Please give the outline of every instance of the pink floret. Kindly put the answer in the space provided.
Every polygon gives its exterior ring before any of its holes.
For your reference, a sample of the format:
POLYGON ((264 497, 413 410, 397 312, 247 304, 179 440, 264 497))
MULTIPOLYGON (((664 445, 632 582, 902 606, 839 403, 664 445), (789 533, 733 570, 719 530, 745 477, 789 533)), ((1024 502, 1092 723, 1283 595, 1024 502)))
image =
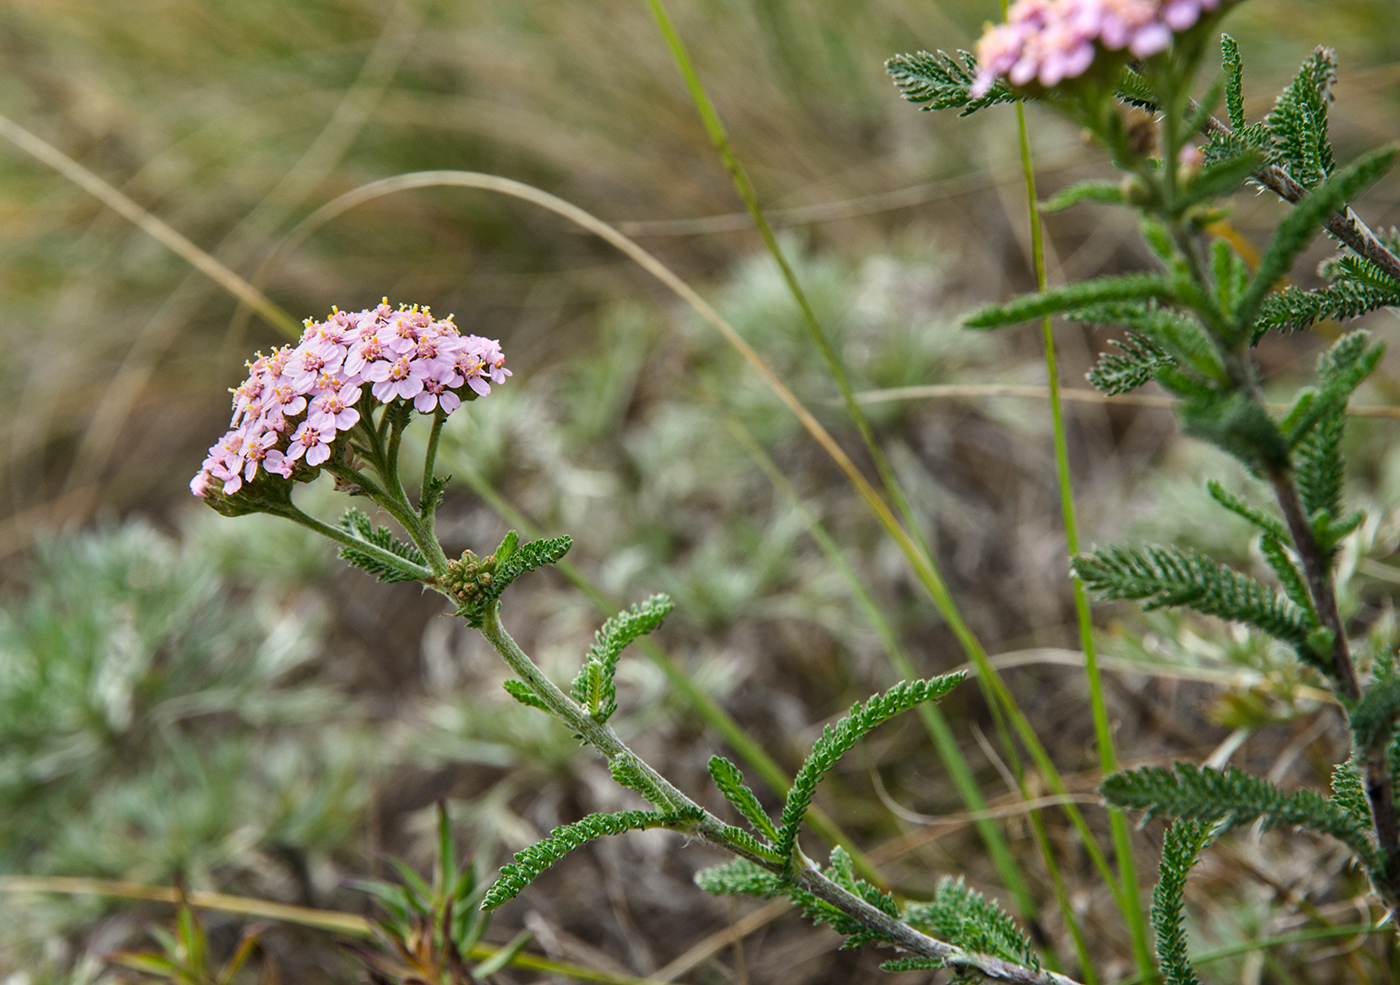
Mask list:
POLYGON ((1169 49, 1174 35, 1194 27, 1205 13, 1216 9, 1226 0, 1018 0, 1009 9, 1006 23, 989 26, 977 45, 978 70, 969 94, 974 100, 984 97, 1001 77, 1016 87, 1036 82, 1047 88, 1080 76, 1089 69, 1099 48, 1109 51, 1125 50, 1142 59, 1169 49))
POLYGON ((262 476, 290 480, 299 462, 315 468, 331 459, 336 441, 368 415, 374 404, 412 399, 415 410, 425 414, 450 414, 462 405, 461 390, 467 387, 480 396, 491 392, 487 380, 500 384, 510 375, 498 341, 462 335, 450 319, 434 319, 428 310, 416 307, 393 309, 387 303, 357 312, 334 311, 325 322, 307 322, 299 343, 257 357, 248 364, 248 377, 233 392, 233 414, 228 431, 211 449, 189 486, 193 495, 206 499, 217 494, 216 479, 225 495, 233 495, 262 476))

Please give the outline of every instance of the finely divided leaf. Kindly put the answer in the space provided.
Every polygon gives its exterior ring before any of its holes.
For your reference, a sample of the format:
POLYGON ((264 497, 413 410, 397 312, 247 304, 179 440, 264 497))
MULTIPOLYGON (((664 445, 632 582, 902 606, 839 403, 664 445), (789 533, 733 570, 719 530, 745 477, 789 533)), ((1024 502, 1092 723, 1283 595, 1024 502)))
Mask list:
POLYGON ((1316 621, 1292 602, 1256 580, 1203 555, 1173 547, 1146 545, 1139 547, 1109 547, 1075 558, 1072 566, 1086 587, 1106 598, 1141 600, 1147 609, 1181 605, 1201 613, 1246 623, 1288 644, 1310 663, 1330 668, 1330 663, 1311 651, 1309 635, 1316 627, 1316 621))
POLYGON ((1173 366, 1188 368, 1207 379, 1219 379, 1225 377, 1225 369, 1213 344, 1198 321, 1191 317, 1155 302, 1124 301, 1100 303, 1068 312, 1065 316, 1070 320, 1098 325, 1117 325, 1131 330, 1157 348, 1171 361, 1171 365, 1160 363, 1157 368, 1159 374, 1168 375, 1173 366))
MULTIPOLYGON (((427 560, 416 546, 397 540, 386 527, 375 528, 369 517, 359 509, 351 508, 345 512, 340 521, 340 527, 353 536, 406 561, 420 569, 427 568, 427 560)), ((354 566, 366 571, 381 581, 391 583, 417 580, 421 574, 398 566, 376 554, 350 546, 341 546, 339 556, 354 566)))
POLYGON ((1270 296, 1264 301, 1256 321, 1255 342, 1270 328, 1286 334, 1304 330, 1325 319, 1344 321, 1386 307, 1400 306, 1400 287, 1382 287, 1351 281, 1341 281, 1325 287, 1311 291, 1289 286, 1270 296))
POLYGON ((975 56, 966 50, 954 53, 921 51, 916 53, 896 55, 886 61, 886 69, 906 100, 920 105, 926 110, 962 109, 961 116, 966 116, 980 109, 997 104, 1020 101, 1022 97, 1013 93, 1003 80, 998 78, 986 95, 973 99, 970 91, 976 76, 977 65, 975 56))
POLYGON ((1155 90, 1144 76, 1130 67, 1126 66, 1121 70, 1117 83, 1116 94, 1120 100, 1138 108, 1153 111, 1159 110, 1159 101, 1155 90))
POLYGON ((966 885, 962 877, 945 877, 940 879, 930 901, 905 903, 902 916, 905 921, 920 931, 953 944, 967 951, 991 955, 1039 971, 1039 960, 1026 936, 1011 917, 996 903, 966 885))
POLYGON ((776 841, 778 836, 777 830, 750 787, 745 784, 739 767, 724 757, 714 755, 709 762, 709 771, 719 789, 735 809, 750 822, 755 831, 772 841, 776 841))
POLYGON ((970 328, 998 328, 1065 311, 1081 309, 1107 302, 1138 300, 1170 300, 1173 293, 1169 281, 1158 274, 1128 274, 1106 277, 1078 283, 1040 293, 1024 295, 1005 305, 987 306, 967 318, 964 323, 970 328))
POLYGON ((646 811, 629 811, 612 814, 594 814, 574 823, 554 829, 548 838, 515 854, 513 863, 502 868, 500 876, 483 898, 481 909, 492 909, 515 897, 539 875, 571 851, 596 838, 625 832, 659 827, 685 830, 702 816, 698 811, 666 814, 646 811))
POLYGON ((1217 480, 1208 480, 1207 489, 1212 498, 1221 505, 1245 519, 1265 534, 1286 541, 1289 536, 1286 528, 1281 520, 1251 505, 1241 497, 1227 490, 1217 480))
POLYGON ((513 679, 507 679, 502 682, 504 690, 522 704, 542 710, 549 711, 548 707, 524 682, 513 679))
POLYGON ((1318 47, 1311 55, 1279 98, 1264 122, 1272 141, 1272 162, 1283 168, 1304 187, 1313 188, 1333 170, 1334 162, 1328 136, 1327 108, 1332 99, 1331 88, 1336 83, 1336 54, 1332 49, 1318 47))
POLYGON ((1304 390, 1279 426, 1289 443, 1297 445, 1324 420, 1342 414, 1353 392, 1377 366, 1384 350, 1382 345, 1370 345, 1371 335, 1364 331, 1355 331, 1341 337, 1319 357, 1317 365, 1318 383, 1316 389, 1304 390))
POLYGON ((746 859, 737 859, 730 862, 704 869, 696 873, 695 882, 704 891, 717 895, 742 895, 769 898, 787 894, 782 878, 746 859))
POLYGON ((1159 870, 1159 881, 1154 890, 1151 914, 1155 932, 1157 953, 1164 975, 1163 985, 1200 985, 1188 958, 1184 922, 1184 889, 1186 881, 1201 852, 1213 839, 1213 825, 1189 820, 1178 820, 1170 826, 1164 844, 1159 870))
POLYGON ((1122 340, 1114 340, 1113 344, 1119 348, 1119 353, 1101 353, 1095 365, 1085 376, 1094 388, 1110 395, 1121 395, 1136 389, 1154 380, 1163 371, 1176 368, 1176 361, 1146 336, 1131 332, 1122 340))
POLYGON ((1347 761, 1334 767, 1331 777, 1332 801, 1355 818, 1358 824, 1368 828, 1372 825, 1372 816, 1355 753, 1347 761))
POLYGON ((1231 126, 1238 131, 1247 125, 1244 108, 1242 89, 1242 64, 1236 42, 1229 34, 1222 34, 1221 42, 1222 48, 1222 65, 1226 79, 1225 92, 1226 103, 1231 126))
POLYGON ((894 716, 919 704, 940 698, 957 686, 964 676, 961 672, 923 680, 902 682, 887 691, 853 707, 849 713, 834 725, 827 726, 799 771, 789 792, 780 818, 781 826, 775 843, 780 856, 786 860, 793 859, 798 830, 821 778, 837 764, 862 736, 894 716))
POLYGON ((1177 762, 1174 770, 1158 767, 1147 767, 1108 776, 1099 789, 1107 801, 1115 806, 1144 811, 1148 819, 1160 816, 1181 818, 1236 827, 1262 820, 1266 828, 1298 826, 1331 836, 1349 846, 1369 868, 1377 858, 1368 825, 1360 823, 1349 810, 1309 789, 1286 793, 1266 780, 1231 767, 1222 771, 1177 762))
POLYGON ((1260 260, 1254 279, 1240 301, 1235 314, 1241 325, 1252 331, 1263 301, 1278 280, 1287 273, 1296 259, 1308 246, 1330 217, 1389 168, 1396 154, 1396 148, 1391 146, 1369 154, 1321 182, 1311 194, 1300 200, 1281 222, 1260 260))
POLYGON ((606 722, 616 709, 615 671, 618 658, 625 647, 640 636, 654 631, 675 606, 668 596, 657 594, 608 619, 596 635, 595 642, 586 657, 584 665, 572 683, 572 695, 599 722, 606 722))

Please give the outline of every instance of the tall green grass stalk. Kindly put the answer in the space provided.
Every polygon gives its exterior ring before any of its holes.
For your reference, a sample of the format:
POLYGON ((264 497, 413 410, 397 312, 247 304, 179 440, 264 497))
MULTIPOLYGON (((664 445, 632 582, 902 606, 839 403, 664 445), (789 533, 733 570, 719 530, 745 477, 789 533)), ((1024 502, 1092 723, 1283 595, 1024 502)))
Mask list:
MULTIPOLYGON (((731 415, 728 420, 730 431, 775 488, 781 492, 803 519, 811 536, 846 582, 859 608, 882 642, 890 664, 901 679, 916 679, 917 673, 912 661, 886 617, 821 521, 806 505, 794 487, 743 423, 731 415)), ((987 811, 987 803, 943 713, 935 704, 919 706, 919 716, 970 814, 981 815, 987 811)), ((1006 888, 1015 899, 1024 919, 1038 925, 1037 907, 1021 874, 1020 868, 999 828, 988 816, 977 816, 974 823, 1006 888)))
MULTIPOLYGON (((1058 484, 1069 555, 1071 559, 1081 552, 1068 452, 1052 318, 1047 315, 1042 321, 1043 339, 1058 484)), ((1142 973, 1150 977, 1156 974, 1133 854, 1130 831, 1123 811, 1110 807, 1109 818, 1122 891, 1117 897, 1131 934, 1135 958, 1142 973)), ((1091 707, 1102 772, 1106 776, 1117 770, 1117 760, 1106 708, 1089 603, 1080 578, 1071 572, 1071 586, 1085 664, 1091 707)), ((1038 291, 1044 292, 1048 286, 1043 227, 1039 211, 1034 169, 1023 104, 1015 104, 1019 147, 1027 195, 1031 249, 1038 291)))

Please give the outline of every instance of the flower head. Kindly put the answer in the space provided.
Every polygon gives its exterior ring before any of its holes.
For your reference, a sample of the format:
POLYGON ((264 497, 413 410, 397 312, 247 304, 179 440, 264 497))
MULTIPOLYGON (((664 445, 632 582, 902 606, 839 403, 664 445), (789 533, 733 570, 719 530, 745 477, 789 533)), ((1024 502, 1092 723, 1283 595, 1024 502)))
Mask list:
POLYGON ((978 73, 970 92, 974 99, 986 95, 1000 76, 1016 87, 1035 83, 1048 88, 1086 73, 1099 51, 1126 51, 1141 59, 1168 49, 1175 34, 1193 28, 1203 15, 1229 0, 1016 0, 1009 10, 1006 23, 989 27, 977 44, 978 73))
POLYGON ((299 343, 257 357, 248 363, 248 376, 233 392, 233 414, 228 432, 212 447, 190 486, 193 495, 225 508, 250 507, 227 498, 255 488, 274 489, 266 484, 308 480, 336 456, 346 433, 366 420, 375 407, 403 401, 424 414, 452 414, 464 401, 491 392, 487 380, 500 384, 509 376, 498 341, 461 334, 450 318, 435 320, 427 309, 416 306, 393 309, 387 303, 355 313, 336 310, 323 322, 308 321, 299 343))

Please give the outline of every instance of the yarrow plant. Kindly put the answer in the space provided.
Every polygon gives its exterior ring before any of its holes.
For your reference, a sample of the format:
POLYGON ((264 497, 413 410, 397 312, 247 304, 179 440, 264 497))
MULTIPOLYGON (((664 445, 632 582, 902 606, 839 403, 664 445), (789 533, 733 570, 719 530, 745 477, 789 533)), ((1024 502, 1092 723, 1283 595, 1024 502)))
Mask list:
POLYGON ((879 943, 907 952, 889 967, 951 967, 965 973, 1039 985, 1059 985, 1070 980, 1042 968, 1024 936, 998 907, 956 879, 943 882, 934 901, 899 906, 889 895, 855 875, 851 856, 838 847, 825 867, 805 856, 798 842, 817 784, 865 734, 904 711, 937 700, 961 683, 961 673, 904 682, 861 703, 824 732, 794 780, 778 818, 768 815, 734 763, 716 755, 709 765, 717 787, 749 828, 733 826, 702 807, 629 749, 607 723, 617 706, 614 678, 620 655, 631 642, 657 628, 673 606, 665 596, 655 596, 604 622, 568 691, 557 686, 514 641, 501 623, 502 596, 517 577, 561 559, 572 544, 566 536, 521 544, 513 530, 491 554, 448 558, 435 536, 433 519, 448 480, 433 471, 439 434, 448 415, 509 376, 497 343, 467 335, 419 308, 390 309, 387 303, 371 311, 332 314, 325 322, 308 323, 300 343, 252 361, 248 379, 235 390, 232 428, 214 447, 191 487, 196 496, 227 516, 263 512, 292 519, 340 543, 342 557, 386 582, 416 580, 450 599, 456 614, 481 633, 516 675, 504 687, 514 699, 561 721, 608 760, 613 778, 648 802, 653 809, 591 815, 555 830, 545 840, 518 853, 479 900, 485 910, 504 904, 568 852, 598 837, 660 826, 721 847, 738 856, 734 862, 702 873, 701 885, 717 893, 745 892, 788 897, 810 917, 848 935, 852 944, 879 943), (334 526, 307 515, 292 502, 293 487, 323 471, 330 473, 343 493, 368 499, 386 511, 410 538, 406 543, 353 507, 334 526), (400 478, 401 435, 417 413, 432 417, 417 501, 412 502, 400 478), (974 914, 950 934, 942 929, 950 913, 974 914))
POLYGON ((959 108, 964 115, 1001 102, 1040 100, 1084 127, 1106 150, 1124 179, 1077 184, 1040 206, 1046 212, 1088 201, 1135 209, 1157 270, 1111 276, 1047 290, 983 309, 966 321, 973 328, 995 328, 1055 315, 1126 332, 1116 352, 1101 355, 1088 380, 1107 394, 1122 394, 1154 381, 1174 397, 1183 430, 1226 451, 1269 487, 1273 504, 1255 504, 1210 482, 1210 497, 1254 527, 1274 585, 1195 552, 1159 545, 1107 547, 1073 559, 1081 583, 1104 598, 1138 600, 1147 608, 1174 606, 1244 624, 1285 646, 1317 681, 1335 694, 1353 733, 1352 755, 1333 772, 1331 797, 1306 790, 1287 793, 1262 777, 1188 764, 1115 773, 1101 790, 1110 805, 1174 819, 1166 837, 1152 910, 1161 973, 1169 983, 1196 983, 1184 936, 1183 889, 1198 855, 1228 829, 1261 821, 1265 827, 1299 826, 1330 836, 1352 851, 1388 921, 1400 913, 1400 831, 1395 790, 1400 760, 1400 668, 1379 629, 1371 641, 1347 624, 1337 604, 1336 567, 1345 540, 1365 519, 1345 505, 1343 443, 1349 397, 1378 366, 1384 349, 1365 330, 1345 333, 1318 359, 1316 384, 1302 390, 1281 415, 1266 407, 1254 347, 1270 334, 1300 331, 1324 319, 1348 319, 1400 303, 1400 234, 1374 234, 1347 204, 1391 167, 1397 148, 1388 146, 1341 167, 1330 144, 1327 119, 1337 67, 1333 51, 1318 47, 1261 122, 1245 117, 1241 57, 1233 38, 1221 36, 1221 73, 1203 92, 1193 88, 1215 24, 1233 3, 1177 0, 1019 0, 971 53, 921 53, 893 58, 888 68, 908 99, 932 109, 959 108), (1214 236, 1226 196, 1250 186, 1268 188, 1293 205, 1254 264, 1247 263, 1226 238, 1214 236), (1316 290, 1278 286, 1298 258, 1325 231, 1342 249, 1318 270, 1332 285, 1316 290), (1214 116, 1223 99, 1228 123, 1214 116))
MULTIPOLYGON (((1200 852, 1232 826, 1305 826, 1336 839, 1353 851, 1387 913, 1400 912, 1400 827, 1396 817, 1395 771, 1400 761, 1400 669, 1390 653, 1360 662, 1337 605, 1334 568, 1343 540, 1362 520, 1344 508, 1341 444, 1348 400, 1383 354, 1365 331, 1345 334, 1318 361, 1318 379, 1279 417, 1264 404, 1252 347, 1265 335, 1400 304, 1400 235, 1376 236, 1346 206, 1391 164, 1394 148, 1338 168, 1327 137, 1327 107, 1336 66, 1330 52, 1319 48, 1260 123, 1244 118, 1240 59, 1233 40, 1222 38, 1223 74, 1200 95, 1193 88, 1214 25, 1232 0, 1020 0, 972 53, 899 55, 888 66, 907 97, 932 109, 978 110, 1001 103, 1040 99, 1089 130, 1126 177, 1074 186, 1043 207, 1048 211, 1090 200, 1134 209, 1159 270, 1106 277, 1037 293, 976 312, 967 325, 990 329, 1056 314, 1127 330, 1118 352, 1101 357, 1089 379, 1110 394, 1157 382, 1175 397, 1183 428, 1234 456, 1272 489, 1273 507, 1255 505, 1212 484, 1211 496, 1257 529, 1276 587, 1201 555, 1161 546, 1108 548, 1074 559, 1076 576, 1103 596, 1176 606, 1240 622, 1282 643, 1339 698, 1354 735, 1354 755, 1336 770, 1332 795, 1283 791, 1262 778, 1186 765, 1113 774, 1101 788, 1110 804, 1176 819, 1167 836, 1153 909, 1161 973, 1168 982, 1194 983, 1182 929, 1184 880, 1200 852), (1252 183, 1271 188, 1294 205, 1253 269, 1211 229, 1223 214, 1221 200, 1252 183), (1323 267, 1332 286, 1316 291, 1274 288, 1323 229, 1343 243, 1344 252, 1323 267), (1212 115, 1223 97, 1230 123, 1212 115), (1148 114, 1151 133, 1132 119, 1148 114)), ((660 626, 672 603, 657 595, 604 622, 569 688, 560 688, 517 644, 502 625, 503 597, 516 578, 565 556, 567 536, 522 543, 512 531, 492 553, 446 556, 432 522, 448 480, 434 472, 438 437, 448 415, 509 377, 500 348, 417 309, 386 305, 309 324, 299 344, 256 359, 234 397, 234 419, 190 486, 195 495, 226 515, 265 511, 303 523, 340 543, 342 557, 385 581, 414 580, 443 595, 467 624, 479 630, 515 675, 504 687, 516 701, 557 719, 607 760, 613 777, 651 807, 583 817, 519 853, 480 898, 483 909, 503 905, 569 852, 595 837, 662 827, 725 849, 736 859, 697 878, 710 892, 784 897, 855 944, 895 948, 888 970, 951 969, 959 979, 990 978, 1027 985, 1068 985, 1004 911, 957 879, 943 879, 930 901, 899 901, 858 876, 852 856, 838 846, 824 866, 806 856, 799 841, 817 785, 865 735, 900 712, 936 701, 960 683, 960 673, 904 682, 855 706, 825 730, 796 774, 776 818, 763 807, 738 766, 718 755, 709 762, 714 784, 746 827, 731 825, 684 793, 621 741, 608 722, 617 707, 615 668, 629 644, 660 626), (308 516, 292 503, 292 488, 325 470, 347 495, 367 498, 394 518, 408 542, 352 507, 335 526, 308 516), (432 418, 416 503, 400 479, 401 437, 417 413, 432 418)))

